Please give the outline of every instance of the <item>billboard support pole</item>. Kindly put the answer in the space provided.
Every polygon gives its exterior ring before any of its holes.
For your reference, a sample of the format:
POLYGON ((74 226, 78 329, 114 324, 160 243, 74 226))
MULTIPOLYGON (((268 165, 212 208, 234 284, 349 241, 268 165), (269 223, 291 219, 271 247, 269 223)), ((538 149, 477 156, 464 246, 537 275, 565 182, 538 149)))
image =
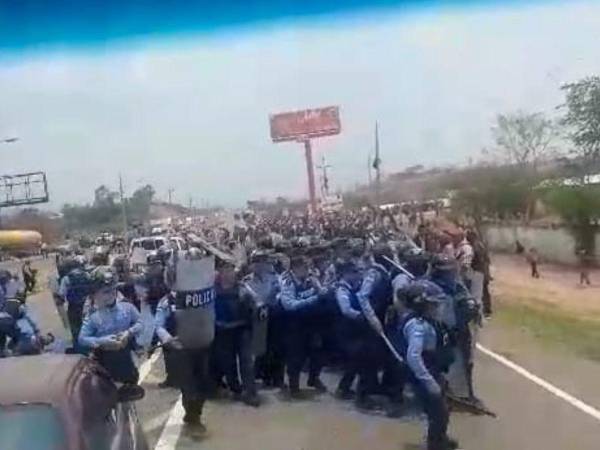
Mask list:
POLYGON ((304 142, 308 182, 309 196, 311 208, 313 215, 317 210, 317 206, 315 186, 314 171, 314 167, 312 159, 312 151, 311 142, 308 138, 304 142))

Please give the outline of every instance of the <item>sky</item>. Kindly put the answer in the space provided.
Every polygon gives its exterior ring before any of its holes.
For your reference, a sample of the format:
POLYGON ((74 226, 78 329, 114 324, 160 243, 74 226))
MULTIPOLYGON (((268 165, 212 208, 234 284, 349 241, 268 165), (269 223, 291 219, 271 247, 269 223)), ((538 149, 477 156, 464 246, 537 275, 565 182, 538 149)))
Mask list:
POLYGON ((72 47, 52 43, 10 51, 0 46, 0 138, 18 136, 19 142, 0 146, 0 164, 5 174, 42 170, 47 172, 51 199, 49 207, 57 209, 64 203, 91 202, 94 188, 103 183, 116 190, 121 172, 127 194, 146 183, 152 184, 162 200, 172 186, 174 201, 241 206, 249 199, 306 196, 306 177, 303 147, 296 143, 271 143, 267 116, 271 113, 339 104, 343 133, 313 141, 317 164, 324 155, 331 166, 330 181, 336 188, 348 188, 367 181, 367 157, 373 151, 375 121, 379 122, 381 156, 384 173, 393 173, 415 164, 430 166, 464 164, 479 157, 482 148, 493 146, 490 129, 497 114, 518 111, 542 111, 552 116, 563 99, 560 84, 600 72, 600 1, 536 2, 478 6, 438 5, 410 9, 390 7, 283 20, 254 22, 211 32, 190 32, 116 40, 72 47))

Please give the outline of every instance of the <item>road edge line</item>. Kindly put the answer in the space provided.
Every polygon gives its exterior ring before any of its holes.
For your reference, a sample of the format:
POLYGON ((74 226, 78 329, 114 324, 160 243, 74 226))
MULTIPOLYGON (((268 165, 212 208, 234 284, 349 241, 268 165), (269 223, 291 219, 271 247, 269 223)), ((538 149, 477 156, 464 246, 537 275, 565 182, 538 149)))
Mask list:
POLYGON ((152 365, 156 362, 158 358, 160 353, 160 349, 158 349, 147 359, 141 364, 138 370, 139 374, 139 378, 138 384, 142 384, 147 376, 148 376, 152 368, 152 365))
POLYGON ((182 425, 182 421, 184 414, 184 409, 182 403, 182 398, 180 394, 177 401, 170 412, 166 423, 163 428, 158 440, 153 450, 171 450, 175 449, 181 432, 182 425))
POLYGON ((565 401, 586 414, 600 421, 600 410, 599 410, 571 395, 543 379, 532 373, 505 357, 477 343, 476 345, 478 350, 500 363, 511 369, 544 389, 559 398, 565 401))

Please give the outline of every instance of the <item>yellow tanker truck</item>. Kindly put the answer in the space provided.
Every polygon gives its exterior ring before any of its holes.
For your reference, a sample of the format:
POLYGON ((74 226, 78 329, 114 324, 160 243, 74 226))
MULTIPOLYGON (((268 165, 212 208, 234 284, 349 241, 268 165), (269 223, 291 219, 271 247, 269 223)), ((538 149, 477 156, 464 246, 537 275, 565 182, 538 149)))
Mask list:
POLYGON ((12 253, 28 252, 39 253, 42 243, 42 236, 38 231, 22 230, 0 230, 0 251, 12 253))

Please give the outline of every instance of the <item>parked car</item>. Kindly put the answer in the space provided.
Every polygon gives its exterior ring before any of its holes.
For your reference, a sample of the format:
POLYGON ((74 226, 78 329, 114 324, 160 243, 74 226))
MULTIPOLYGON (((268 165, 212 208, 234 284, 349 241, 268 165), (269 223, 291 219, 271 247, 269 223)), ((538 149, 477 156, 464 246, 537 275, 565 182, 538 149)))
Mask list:
POLYGON ((79 355, 45 354, 0 359, 0 379, 11 381, 0 384, 0 449, 54 450, 148 450, 148 445, 139 422, 133 401, 143 396, 143 390, 137 391, 118 389, 105 370, 91 359, 79 355))

